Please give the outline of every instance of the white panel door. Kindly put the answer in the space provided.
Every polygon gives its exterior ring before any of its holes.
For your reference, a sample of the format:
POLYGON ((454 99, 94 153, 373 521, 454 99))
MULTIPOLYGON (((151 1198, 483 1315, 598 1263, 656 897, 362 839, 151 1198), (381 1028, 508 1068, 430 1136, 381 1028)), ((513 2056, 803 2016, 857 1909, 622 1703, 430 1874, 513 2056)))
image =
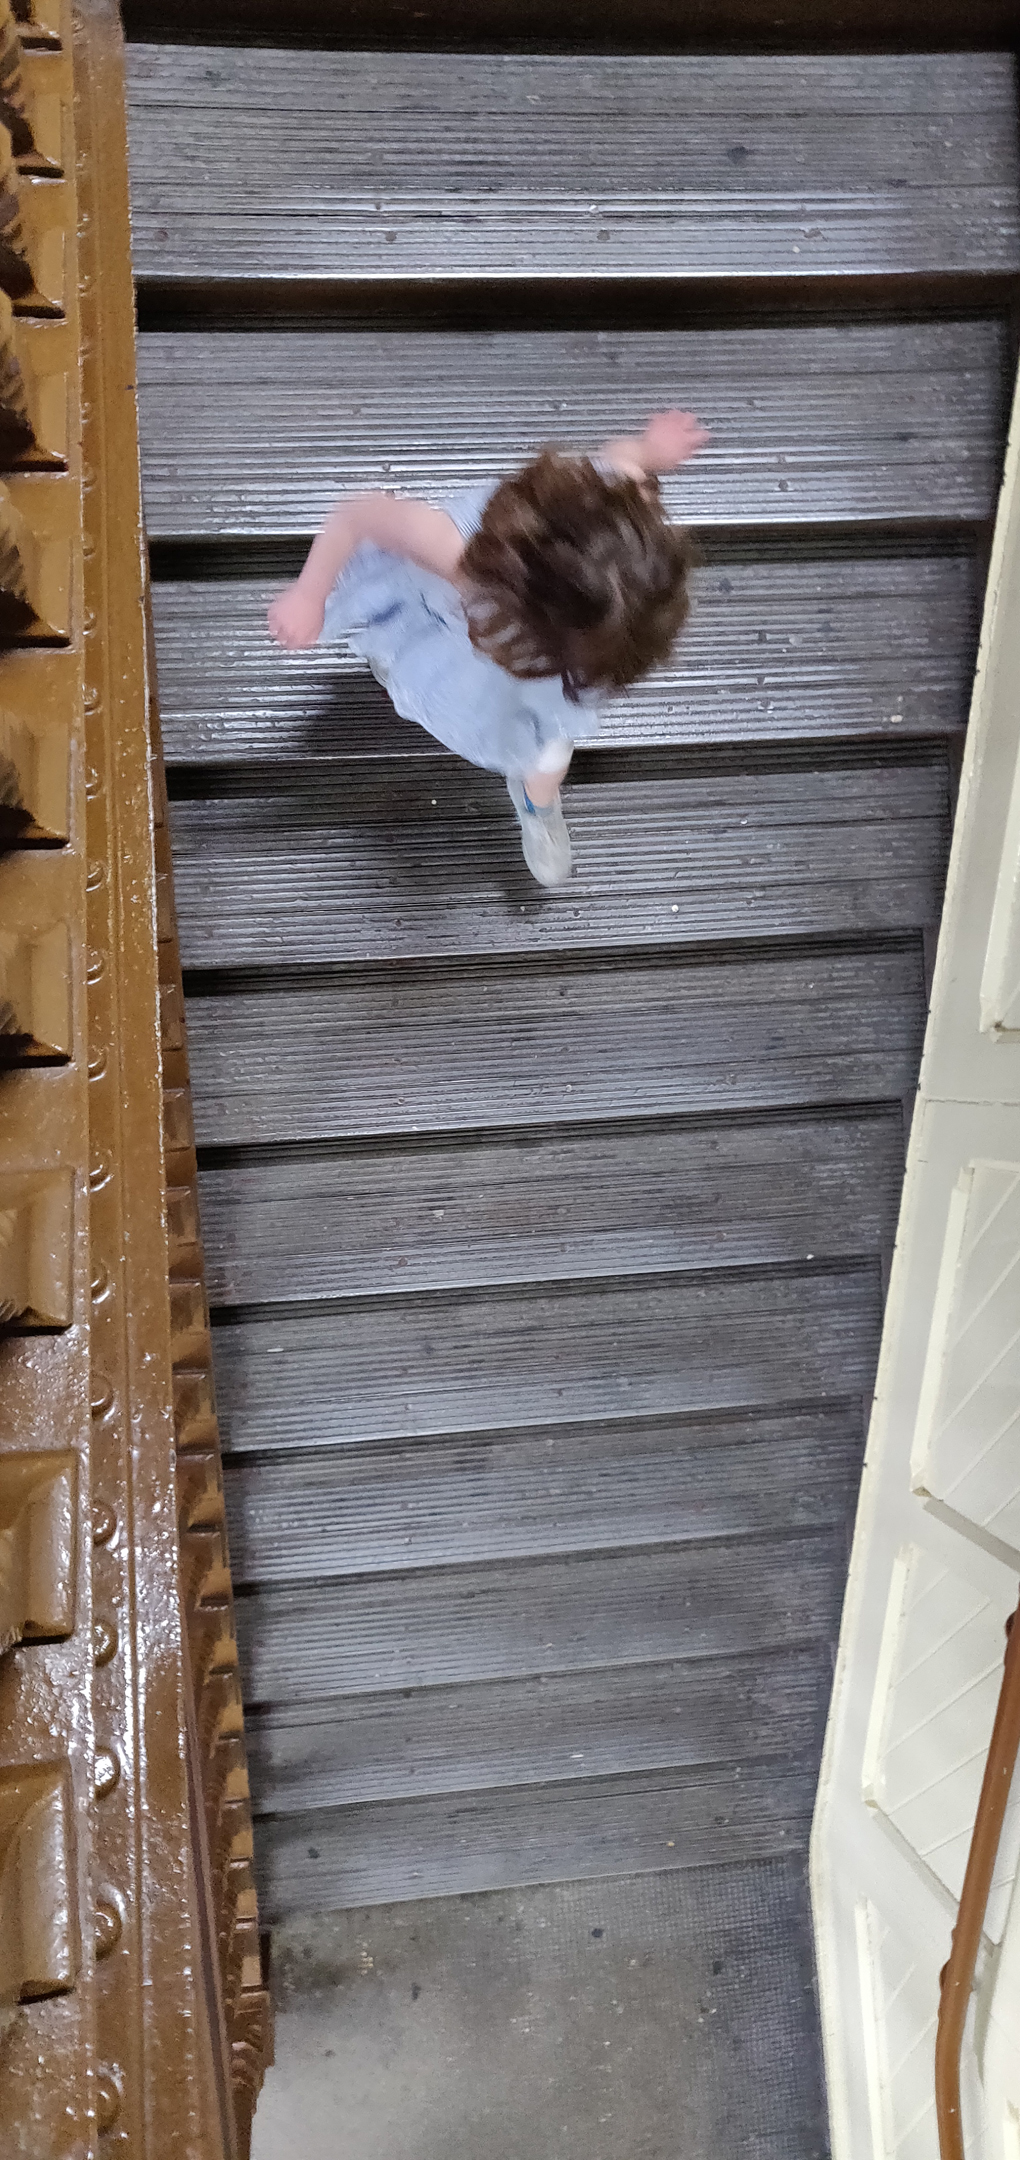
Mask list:
MULTIPOLYGON (((1002 1671, 1005 1620, 1017 1603, 1020 1571, 1020 429, 1015 406, 990 572, 962 787, 868 1443, 812 1846, 812 1886, 834 2160, 938 2160, 933 2060, 939 1972, 947 1956, 1002 1671)), ((967 2028, 963 2068, 964 2135, 968 2160, 1020 2160, 1020 1778, 1007 1817, 967 2028)))

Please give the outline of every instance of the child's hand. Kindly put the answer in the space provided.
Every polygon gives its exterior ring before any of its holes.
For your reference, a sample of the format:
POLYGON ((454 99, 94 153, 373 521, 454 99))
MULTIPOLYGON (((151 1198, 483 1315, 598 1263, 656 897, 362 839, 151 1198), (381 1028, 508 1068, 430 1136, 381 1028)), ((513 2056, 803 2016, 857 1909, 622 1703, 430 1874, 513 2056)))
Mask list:
POLYGON ((649 421, 642 442, 642 451, 650 470, 660 472, 672 470, 692 458, 710 439, 709 433, 692 413, 672 410, 653 415, 649 421))
POLYGON ((306 648, 316 643, 322 631, 324 620, 324 602, 312 595, 297 581, 286 588, 269 607, 267 620, 270 634, 277 644, 291 650, 306 648))

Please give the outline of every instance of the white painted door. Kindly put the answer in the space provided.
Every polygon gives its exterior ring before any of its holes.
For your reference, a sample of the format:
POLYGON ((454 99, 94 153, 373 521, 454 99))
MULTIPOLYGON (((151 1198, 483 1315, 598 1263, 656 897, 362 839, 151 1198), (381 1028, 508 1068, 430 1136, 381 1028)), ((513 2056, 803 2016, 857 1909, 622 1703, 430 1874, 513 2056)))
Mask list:
MULTIPOLYGON (((933 2050, 940 1970, 947 1956, 1002 1670, 1005 1624, 1020 1584, 1020 493, 1018 397, 996 528, 963 781, 889 1296, 812 1846, 812 1883, 834 2160, 937 2160, 933 2050)), ((963 2105, 966 2160, 1020 2160, 1020 1777, 1008 1811, 964 2046, 963 2105)))

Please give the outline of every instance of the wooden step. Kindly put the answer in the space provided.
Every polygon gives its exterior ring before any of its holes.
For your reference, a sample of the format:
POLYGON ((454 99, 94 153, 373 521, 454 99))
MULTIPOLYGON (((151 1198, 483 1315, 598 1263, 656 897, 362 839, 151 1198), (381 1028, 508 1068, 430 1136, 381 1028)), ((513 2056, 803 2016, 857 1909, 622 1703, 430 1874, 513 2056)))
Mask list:
MULTIPOLYGON (((776 557, 714 558, 693 574, 694 611, 670 664, 605 707, 596 740, 602 748, 671 746, 955 734, 965 727, 979 614, 979 566, 969 553, 776 557)), ((340 645, 321 645, 303 653, 281 653, 266 637, 266 607, 297 565, 282 564, 276 578, 158 578, 152 590, 162 731, 169 765, 433 757, 436 747, 424 730, 399 717, 366 666, 340 645)))
POLYGON ((641 1117, 899 1099, 913 1089, 924 1024, 923 952, 918 938, 901 949, 825 950, 705 961, 642 956, 623 965, 504 963, 305 975, 301 971, 231 986, 215 976, 189 1002, 189 1038, 199 1145, 230 1145, 641 1117))
POLYGON ((555 953, 629 946, 688 946, 743 937, 837 936, 937 924, 948 849, 948 772, 940 766, 767 774, 569 787, 563 792, 574 852, 574 876, 557 892, 543 895, 524 866, 516 817, 500 779, 448 762, 440 768, 358 768, 333 780, 308 773, 270 794, 174 805, 174 864, 184 968, 245 968, 269 958, 275 966, 555 953))
POLYGON ((234 1453, 294 1451, 381 1439, 529 1428, 591 1420, 672 1416, 859 1396, 872 1385, 881 1297, 877 1261, 851 1261, 766 1269, 453 1292, 292 1308, 233 1320, 214 1329, 219 1418, 224 1445, 234 1453))
POLYGON ((276 1704, 250 1714, 246 1738, 254 1805, 260 1814, 285 1815, 358 1803, 580 1780, 729 1760, 806 1754, 818 1746, 831 1676, 831 1649, 823 1644, 666 1663, 503 1681, 276 1704))
POLYGON ((1005 424, 1008 333, 1004 319, 828 323, 787 321, 775 326, 651 331, 441 332, 435 331, 147 332, 138 339, 138 380, 146 522, 151 540, 310 535, 341 497, 376 487, 435 499, 504 475, 550 441, 585 451, 678 402, 693 408, 713 431, 712 443, 682 474, 664 480, 662 496, 671 516, 698 527, 921 520, 950 525, 987 519, 994 509, 1005 424))
POLYGON ((837 1625, 842 1586, 838 1558, 845 1544, 843 1529, 780 1536, 476 1566, 413 1574, 263 1587, 237 1602, 240 1665, 248 1702, 319 1700, 340 1684, 348 1694, 620 1667, 828 1640, 837 1625))
POLYGON ((903 1166, 904 1130, 901 1109, 895 1105, 871 1112, 613 1126, 524 1130, 502 1136, 274 1150, 206 1163, 200 1188, 207 1285, 213 1305, 257 1304, 737 1265, 760 1265, 879 1252, 890 1244, 903 1166))
MULTIPOLYGON (((392 1802, 263 1820, 255 1826, 261 1912, 271 1921, 292 1912, 322 1913, 410 1898, 451 1896, 514 1885, 725 1865, 735 1873, 750 1861, 807 1851, 815 1770, 815 1756, 655 1772, 629 1777, 392 1802)), ((757 2147, 756 2160, 786 2160, 792 2147, 785 2127, 781 2146, 757 2147)), ((786 1963, 788 1936, 778 1936, 778 1958, 786 1963)), ((771 1972, 776 1973, 777 1943, 771 1943, 771 1972)))
POLYGON ((518 1435, 288 1452, 276 1460, 250 1457, 230 1463, 225 1483, 231 1561, 235 1584, 268 1584, 608 1550, 838 1526, 848 1521, 860 1468, 861 1441, 857 1403, 778 1417, 748 1416, 707 1421, 613 1422, 518 1435))
POLYGON ((1020 266, 1015 89, 1008 53, 799 56, 729 55, 648 57, 310 52, 138 46, 128 49, 134 259, 141 280, 375 282, 482 279, 795 278, 920 272, 1015 273, 1020 266))

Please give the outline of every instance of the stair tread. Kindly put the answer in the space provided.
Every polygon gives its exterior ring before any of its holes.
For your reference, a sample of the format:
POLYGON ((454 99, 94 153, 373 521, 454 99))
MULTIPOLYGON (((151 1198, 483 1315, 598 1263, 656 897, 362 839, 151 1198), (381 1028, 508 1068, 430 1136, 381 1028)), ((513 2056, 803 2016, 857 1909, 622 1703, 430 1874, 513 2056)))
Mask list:
POLYGON ((362 1802, 594 1778, 717 1761, 803 1754, 818 1746, 831 1677, 829 1647, 811 1647, 588 1672, 296 1703, 283 1702, 250 1714, 245 1737, 256 1812, 279 1815, 362 1802))
POLYGON ((134 45, 127 51, 135 273, 142 279, 383 281, 552 276, 627 277, 811 276, 923 271, 1014 272, 1020 264, 1016 123, 1010 55, 1001 53, 799 56, 585 57, 271 51, 134 45))
MULTIPOLYGON (((970 554, 886 560, 720 564, 694 571, 694 610, 672 662, 604 708, 596 741, 604 748, 792 739, 953 734, 965 726, 978 618, 977 569, 970 554)), ((365 664, 338 644, 287 655, 268 644, 265 611, 284 577, 276 579, 159 580, 152 587, 162 733, 168 765, 299 759, 304 762, 386 757, 396 761, 435 757, 437 747, 422 729, 398 716, 365 664)))
POLYGON ((793 321, 773 327, 602 332, 147 331, 138 339, 138 386, 146 521, 150 539, 296 536, 317 530, 338 498, 376 487, 436 499, 502 476, 553 438, 585 451, 682 399, 714 432, 709 447, 661 490, 669 514, 697 527, 923 519, 945 523, 985 520, 994 510, 1004 432, 1008 329, 1004 319, 986 319, 831 324, 793 321))
POLYGON ((831 1526, 847 1522, 861 1466, 860 1408, 855 1404, 828 1410, 709 1422, 607 1425, 538 1433, 288 1453, 285 1458, 233 1460, 226 1474, 227 1518, 234 1585, 267 1584, 464 1564, 831 1526))
POLYGON ((898 1105, 884 1113, 686 1126, 608 1128, 597 1135, 567 1130, 417 1144, 392 1143, 205 1164, 201 1171, 201 1212, 208 1295, 216 1306, 325 1298, 775 1262, 874 1252, 891 1242, 903 1166, 903 1123, 898 1105))
POLYGON ((820 951, 722 962, 635 959, 624 966, 516 963, 396 968, 387 976, 267 977, 256 987, 224 985, 188 1000, 189 1043, 199 1144, 233 1144, 541 1123, 900 1098, 913 1087, 925 1020, 920 946, 902 950, 820 951))
POLYGON ((183 966, 244 968, 271 956, 275 965, 555 952, 645 943, 681 946, 744 936, 834 935, 922 926, 937 922, 948 845, 947 774, 927 768, 832 775, 755 776, 751 783, 703 780, 568 787, 565 797, 574 855, 574 875, 558 893, 543 895, 523 865, 518 824, 500 779, 449 768, 409 789, 386 765, 333 781, 319 774, 269 796, 177 804, 172 825, 183 966))
POLYGON ((847 1261, 786 1271, 754 1270, 415 1295, 334 1306, 283 1308, 267 1316, 236 1318, 215 1330, 218 1407, 223 1442, 236 1453, 289 1451, 372 1440, 692 1413, 858 1395, 872 1385, 880 1306, 877 1262, 847 1261))
MULTIPOLYGON (((735 1869, 752 1860, 806 1850, 811 1819, 816 1760, 668 1770, 573 1784, 377 1803, 306 1815, 262 1819, 255 1827, 261 1911, 269 1922, 290 1911, 320 1912, 513 1886, 727 1864, 735 1869)), ((790 2151, 786 2127, 776 2155, 790 2151)))
POLYGON ((502 1563, 282 1586, 265 1584, 236 1603, 239 1652, 247 1702, 318 1700, 331 1691, 351 1694, 626 1666, 832 1639, 839 1622, 845 1527, 796 1534, 502 1563))

